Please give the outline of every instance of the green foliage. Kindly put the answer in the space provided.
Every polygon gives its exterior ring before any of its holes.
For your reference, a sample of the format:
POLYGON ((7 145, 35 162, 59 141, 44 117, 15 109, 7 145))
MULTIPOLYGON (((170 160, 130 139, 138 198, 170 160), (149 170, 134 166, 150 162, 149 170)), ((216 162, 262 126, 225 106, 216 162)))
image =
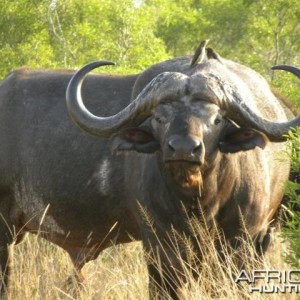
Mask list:
POLYGON ((235 48, 239 41, 243 36, 244 28, 247 21, 247 13, 242 0, 233 1, 231 0, 206 0, 202 1, 196 0, 153 0, 146 2, 150 5, 160 7, 160 12, 157 17, 157 23, 156 35, 160 37, 164 40, 168 53, 172 56, 176 56, 191 53, 201 40, 206 39, 210 39, 217 49, 222 49, 222 55, 226 56, 234 54, 235 48))
POLYGON ((274 85, 300 107, 298 83, 292 76, 280 71, 273 72, 269 68, 275 64, 287 64, 300 65, 300 2, 295 0, 151 0, 21 0, 16 1, 2 0, 0 7, 0 77, 4 77, 11 70, 21 66, 60 68, 77 68, 92 60, 114 60, 118 66, 104 69, 120 73, 138 72, 157 62, 173 57, 191 54, 202 39, 210 39, 210 45, 224 57, 235 60, 250 66, 267 78, 274 85))
POLYGON ((49 43, 49 39, 47 35, 47 29, 44 25, 43 19, 45 14, 44 9, 45 3, 48 1, 28 1, 24 0, 20 1, 13 1, 5 0, 1 3, 0 10, 1 19, 0 17, 0 54, 1 76, 17 66, 24 65, 31 65, 35 66, 44 65, 50 65, 53 58, 53 52, 49 43))
POLYGON ((2 77, 11 69, 24 65, 35 67, 78 67, 90 61, 99 59, 112 60, 122 67, 123 72, 141 70, 147 66, 167 57, 164 47, 163 41, 154 35, 154 10, 146 6, 137 7, 132 0, 115 1, 109 0, 104 1, 94 0, 87 1, 81 0, 35 1, 28 0, 18 1, 11 1, 5 0, 0 9, 0 15, 5 17, 1 18, 0 25, 1 30, 0 41, 1 46, 0 50, 1 72, 2 77))
POLYGON ((300 127, 291 131, 288 136, 289 137, 289 141, 287 145, 287 152, 292 162, 291 166, 292 172, 298 180, 292 181, 288 181, 286 184, 285 193, 288 200, 288 204, 285 208, 287 219, 286 226, 283 228, 282 233, 283 238, 288 242, 288 253, 286 256, 286 260, 293 268, 298 269, 300 268, 300 183, 298 182, 300 178, 299 176, 300 172, 300 127))
MULTIPOLYGON (((142 69, 166 56, 162 42, 155 37, 151 28, 154 27, 153 20, 153 11, 146 8, 139 8, 135 6, 133 1, 129 0, 115 1, 109 0, 105 1, 93 0, 88 2, 80 0, 72 1, 65 0, 58 2, 57 6, 52 13, 55 17, 52 28, 61 28, 61 31, 56 34, 56 42, 66 48, 68 56, 61 58, 66 61, 65 65, 81 65, 88 61, 97 59, 100 57, 107 60, 112 60, 126 68, 142 69), (73 22, 74 26, 70 26, 73 22)), ((60 53, 66 55, 64 52, 60 53)))
POLYGON ((160 12, 157 17, 157 23, 156 35, 165 42, 166 50, 171 57, 191 53, 202 39, 211 39, 211 45, 223 56, 238 61, 251 67, 267 78, 275 86, 287 96, 300 108, 300 103, 297 79, 283 72, 270 70, 271 66, 278 64, 292 64, 300 67, 300 2, 295 0, 238 0, 234 1, 230 0, 150 0, 146 3, 160 7, 160 12))
POLYGON ((290 131, 287 136, 288 138, 287 148, 286 152, 288 153, 291 160, 291 170, 294 172, 300 172, 300 129, 299 127, 290 131))
POLYGON ((293 0, 259 0, 255 1, 248 1, 248 22, 246 36, 249 38, 241 40, 239 47, 247 51, 243 53, 241 61, 258 71, 269 79, 275 87, 276 87, 294 103, 298 107, 300 107, 299 89, 298 81, 291 75, 281 71, 271 71, 269 67, 279 64, 290 64, 300 66, 300 25, 299 21, 300 11, 300 5, 299 1, 293 0))

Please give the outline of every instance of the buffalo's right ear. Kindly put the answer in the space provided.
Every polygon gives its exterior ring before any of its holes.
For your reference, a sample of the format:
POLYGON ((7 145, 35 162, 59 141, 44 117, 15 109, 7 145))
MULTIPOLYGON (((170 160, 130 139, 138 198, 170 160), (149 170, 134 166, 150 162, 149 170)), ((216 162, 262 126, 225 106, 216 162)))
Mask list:
POLYGON ((230 132, 231 133, 226 134, 222 141, 219 144, 219 148, 221 152, 226 153, 234 153, 242 151, 247 151, 253 149, 257 147, 264 149, 267 143, 268 143, 268 139, 265 134, 256 130, 249 128, 236 128, 230 132))
POLYGON ((154 138, 152 134, 142 128, 138 127, 132 128, 127 128, 121 131, 113 138, 114 140, 112 145, 112 149, 114 152, 127 151, 135 151, 141 153, 153 153, 159 149, 159 144, 154 138))

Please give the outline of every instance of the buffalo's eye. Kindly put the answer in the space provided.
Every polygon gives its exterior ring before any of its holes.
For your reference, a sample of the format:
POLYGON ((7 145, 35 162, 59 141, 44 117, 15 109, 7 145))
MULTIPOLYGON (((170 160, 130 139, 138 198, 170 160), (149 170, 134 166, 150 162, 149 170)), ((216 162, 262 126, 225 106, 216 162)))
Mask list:
POLYGON ((216 118, 214 122, 215 125, 217 125, 222 121, 218 118, 216 118))

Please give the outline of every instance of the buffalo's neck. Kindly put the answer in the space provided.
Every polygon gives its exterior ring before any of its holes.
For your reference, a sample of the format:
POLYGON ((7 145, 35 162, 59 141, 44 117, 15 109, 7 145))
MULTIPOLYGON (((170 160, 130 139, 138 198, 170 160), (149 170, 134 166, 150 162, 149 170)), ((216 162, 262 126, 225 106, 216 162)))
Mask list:
POLYGON ((142 184, 139 190, 139 197, 141 204, 145 205, 150 215, 156 223, 164 226, 170 224, 186 232, 187 225, 183 220, 187 221, 192 217, 196 217, 200 219, 204 216, 205 220, 209 221, 216 217, 221 209, 228 201, 232 196, 233 190, 238 183, 238 176, 230 176, 234 171, 234 163, 224 155, 219 155, 213 163, 203 171, 203 189, 195 188, 189 190, 180 188, 174 181, 164 166, 160 159, 154 156, 145 160, 142 184))
POLYGON ((203 176, 203 187, 202 196, 200 200, 201 207, 206 216, 206 220, 210 220, 216 217, 222 208, 229 200, 233 198, 234 190, 239 184, 240 177, 235 167, 234 159, 231 156, 230 158, 226 155, 220 154, 213 163, 209 167, 205 169, 203 176))

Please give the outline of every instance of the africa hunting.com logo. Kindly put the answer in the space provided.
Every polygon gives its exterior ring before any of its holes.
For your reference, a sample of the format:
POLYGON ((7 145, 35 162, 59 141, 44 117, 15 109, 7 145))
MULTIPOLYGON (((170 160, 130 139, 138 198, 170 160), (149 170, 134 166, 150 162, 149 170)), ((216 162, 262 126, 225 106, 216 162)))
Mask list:
POLYGON ((286 271, 274 270, 268 270, 259 269, 248 272, 245 270, 241 270, 237 277, 236 276, 235 282, 239 284, 247 284, 249 289, 250 294, 255 292, 267 294, 290 293, 300 293, 300 270, 290 270, 286 271))

